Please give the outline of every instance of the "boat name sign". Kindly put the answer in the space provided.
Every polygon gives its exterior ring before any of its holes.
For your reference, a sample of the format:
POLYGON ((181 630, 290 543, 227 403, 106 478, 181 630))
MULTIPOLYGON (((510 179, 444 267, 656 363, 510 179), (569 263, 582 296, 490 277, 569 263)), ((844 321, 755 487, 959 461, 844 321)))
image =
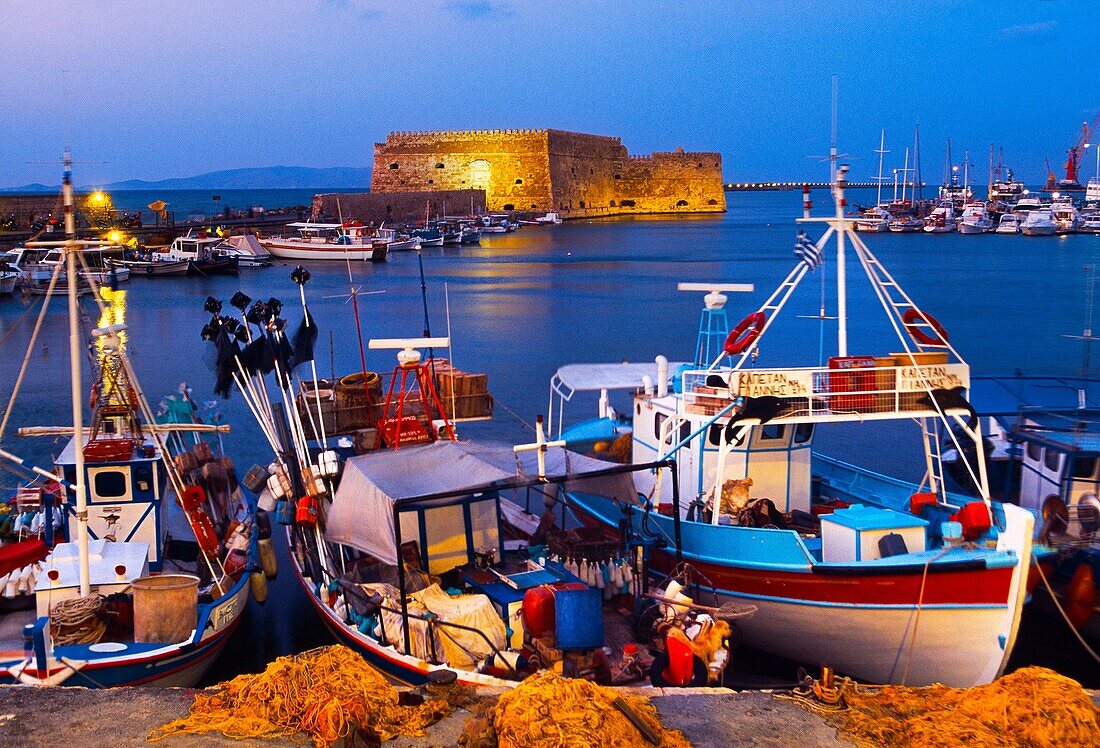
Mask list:
POLYGON ((908 366, 898 367, 897 376, 897 391, 903 392, 925 391, 926 387, 930 389, 951 389, 959 387, 969 388, 969 367, 965 364, 942 364, 944 365, 908 366))
POLYGON ((797 397, 808 396, 813 388, 813 371, 737 371, 736 387, 731 388, 731 395, 735 397, 740 396, 753 398, 765 396, 784 397, 797 397))

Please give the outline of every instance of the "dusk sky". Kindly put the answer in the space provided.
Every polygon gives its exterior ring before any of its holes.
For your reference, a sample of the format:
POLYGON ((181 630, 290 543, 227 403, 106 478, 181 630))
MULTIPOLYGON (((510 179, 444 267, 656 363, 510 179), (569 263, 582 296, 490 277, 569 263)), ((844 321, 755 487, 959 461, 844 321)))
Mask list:
MULTIPOLYGON (((887 170, 898 165, 920 122, 924 180, 938 183, 943 170, 945 139, 951 138, 956 162, 967 148, 984 183, 990 143, 1004 147, 1005 161, 1030 183, 1044 179, 1046 156, 1058 171, 1083 122, 1100 110, 1097 0, 733 1, 724 2, 523 0, 331 0, 227 2, 124 0, 0 0, 0 93, 0 186, 58 182, 56 168, 38 163, 61 155, 68 109, 68 139, 78 160, 101 162, 77 166, 77 184, 188 176, 212 170, 260 166, 371 166, 373 144, 394 130, 552 128, 619 136, 632 154, 677 148, 720 151, 729 180, 823 180, 828 168, 806 156, 828 152, 831 74, 839 74, 839 143, 859 179, 875 176, 880 127, 887 130, 887 170)), ((1094 150, 1088 149, 1082 176, 1094 175, 1094 150)))

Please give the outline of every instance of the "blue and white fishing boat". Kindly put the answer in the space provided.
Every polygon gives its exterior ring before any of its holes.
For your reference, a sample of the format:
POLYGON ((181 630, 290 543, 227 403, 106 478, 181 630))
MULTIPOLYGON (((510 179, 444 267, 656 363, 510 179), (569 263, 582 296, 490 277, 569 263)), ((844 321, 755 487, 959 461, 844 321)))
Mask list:
MULTIPOLYGON (((674 542, 683 558, 707 576, 720 600, 758 606, 755 616, 739 624, 747 644, 808 664, 824 664, 861 679, 878 683, 972 685, 989 682, 1004 671, 1018 630, 1032 552, 1034 520, 1031 512, 992 500, 981 456, 982 436, 964 396, 970 386, 970 369, 937 321, 908 296, 852 228, 843 212, 846 166, 840 169, 834 189, 836 217, 802 219, 828 227, 818 242, 799 241, 797 265, 768 299, 726 334, 723 289, 715 289, 707 296, 696 363, 671 369, 663 357, 628 385, 634 393, 626 419, 610 413, 610 387, 623 381, 612 365, 562 367, 551 382, 551 414, 556 414, 557 438, 577 444, 603 429, 608 440, 627 428, 631 435, 627 450, 607 440, 600 452, 627 453, 634 464, 674 458, 675 468, 655 471, 638 490, 650 500, 630 521, 674 542), (829 240, 834 240, 838 305, 836 354, 826 366, 763 366, 759 345, 803 278, 819 263, 829 240), (815 432, 835 424, 863 424, 864 430, 892 422, 914 424, 912 457, 928 467, 922 485, 906 485, 836 461, 820 459, 814 451, 815 432), (852 356, 847 335, 847 273, 850 252, 866 275, 897 346, 874 355, 852 356), (979 458, 971 467, 981 498, 965 498, 947 494, 939 452, 944 434, 969 441, 979 458), (580 390, 600 390, 602 413, 597 422, 565 426, 563 406, 580 390), (674 487, 686 496, 675 510, 668 500, 674 487)), ((573 503, 579 520, 610 533, 624 521, 623 511, 609 503, 578 495, 573 503)), ((649 570, 657 575, 681 560, 655 548, 649 570)), ((901 453, 896 433, 881 448, 901 453)))
MULTIPOLYGON (((80 365, 85 337, 80 327, 75 283, 69 283, 72 426, 19 429, 21 435, 72 436, 51 471, 29 464, 3 449, 0 455, 33 480, 21 487, 8 505, 17 513, 18 533, 0 548, 0 683, 97 687, 145 685, 194 686, 207 671, 237 625, 254 587, 263 595, 267 588, 259 564, 259 527, 254 504, 238 486, 231 461, 217 457, 200 434, 220 430, 218 426, 190 423, 157 425, 125 350, 126 326, 116 321, 119 310, 103 306, 99 326, 93 331, 98 371, 91 390, 92 424, 85 428, 83 410, 88 393, 81 381, 80 365)), ((75 279, 83 243, 75 238, 69 156, 67 152, 63 188, 68 241, 50 244, 64 249, 68 276, 75 279)))

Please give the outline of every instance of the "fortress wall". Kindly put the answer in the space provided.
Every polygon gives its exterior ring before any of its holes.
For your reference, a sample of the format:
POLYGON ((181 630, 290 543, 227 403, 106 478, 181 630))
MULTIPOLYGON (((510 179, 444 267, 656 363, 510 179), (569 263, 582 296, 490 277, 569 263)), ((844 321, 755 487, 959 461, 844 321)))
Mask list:
POLYGON ((630 156, 619 138, 547 129, 539 130, 483 130, 391 133, 383 143, 375 143, 372 193, 484 188, 488 210, 555 211, 566 217, 573 217, 646 213, 678 213, 721 212, 726 209, 720 154, 705 152, 660 152, 644 157, 630 156))
POLYGON ((366 223, 385 224, 408 222, 421 223, 424 219, 426 205, 430 205, 430 211, 433 218, 444 214, 461 215, 486 212, 485 194, 483 190, 466 189, 406 192, 318 194, 313 197, 311 220, 339 220, 341 214, 345 220, 356 219, 366 223))

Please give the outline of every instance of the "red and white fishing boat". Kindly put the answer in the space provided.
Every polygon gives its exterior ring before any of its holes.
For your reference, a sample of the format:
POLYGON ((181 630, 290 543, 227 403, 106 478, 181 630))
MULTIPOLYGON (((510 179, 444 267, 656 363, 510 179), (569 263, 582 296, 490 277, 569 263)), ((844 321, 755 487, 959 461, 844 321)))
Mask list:
MULTIPOLYGON (((991 501, 982 457, 982 435, 964 396, 969 387, 970 371, 938 322, 905 293, 861 239, 843 213, 846 166, 841 168, 833 191, 838 207, 834 217, 802 219, 828 228, 815 247, 834 241, 838 300, 836 353, 827 366, 769 366, 757 347, 818 257, 801 260, 767 300, 735 326, 713 358, 702 333, 696 364, 671 371, 663 357, 640 373, 618 365, 573 365, 562 368, 551 383, 551 415, 558 414, 557 436, 573 445, 608 443, 630 432, 635 464, 673 457, 677 467, 659 471, 638 488, 652 503, 627 518, 637 526, 681 549, 682 561, 698 566, 722 600, 758 606, 757 614, 738 625, 749 645, 812 665, 825 664, 868 682, 970 686, 991 681, 1004 671, 1017 634, 1032 554, 1033 516, 1021 508, 991 501), (895 423, 913 424, 913 460, 928 467, 922 485, 908 485, 814 453, 815 432, 835 424, 862 424, 867 430, 895 423), (853 256, 868 278, 897 346, 871 355, 853 355, 847 338, 847 264, 853 256), (971 470, 984 500, 962 499, 946 494, 938 451, 945 438, 970 440, 969 453, 980 456, 971 470), (601 418, 561 428, 563 404, 581 390, 601 391, 601 418), (615 417, 608 407, 610 389, 624 386, 634 392, 627 419, 615 417), (674 509, 669 502, 674 486, 684 494, 684 506, 674 509)), ((579 494, 574 503, 583 522, 612 534, 624 522, 624 511, 610 503, 579 494)), ((658 545, 653 550, 650 573, 659 574, 680 561, 658 545)), ((724 294, 711 293, 703 315, 723 314, 724 294)), ((879 442, 881 450, 901 450, 896 430, 879 442)), ((700 330, 728 329, 726 325, 701 324, 700 330)))

